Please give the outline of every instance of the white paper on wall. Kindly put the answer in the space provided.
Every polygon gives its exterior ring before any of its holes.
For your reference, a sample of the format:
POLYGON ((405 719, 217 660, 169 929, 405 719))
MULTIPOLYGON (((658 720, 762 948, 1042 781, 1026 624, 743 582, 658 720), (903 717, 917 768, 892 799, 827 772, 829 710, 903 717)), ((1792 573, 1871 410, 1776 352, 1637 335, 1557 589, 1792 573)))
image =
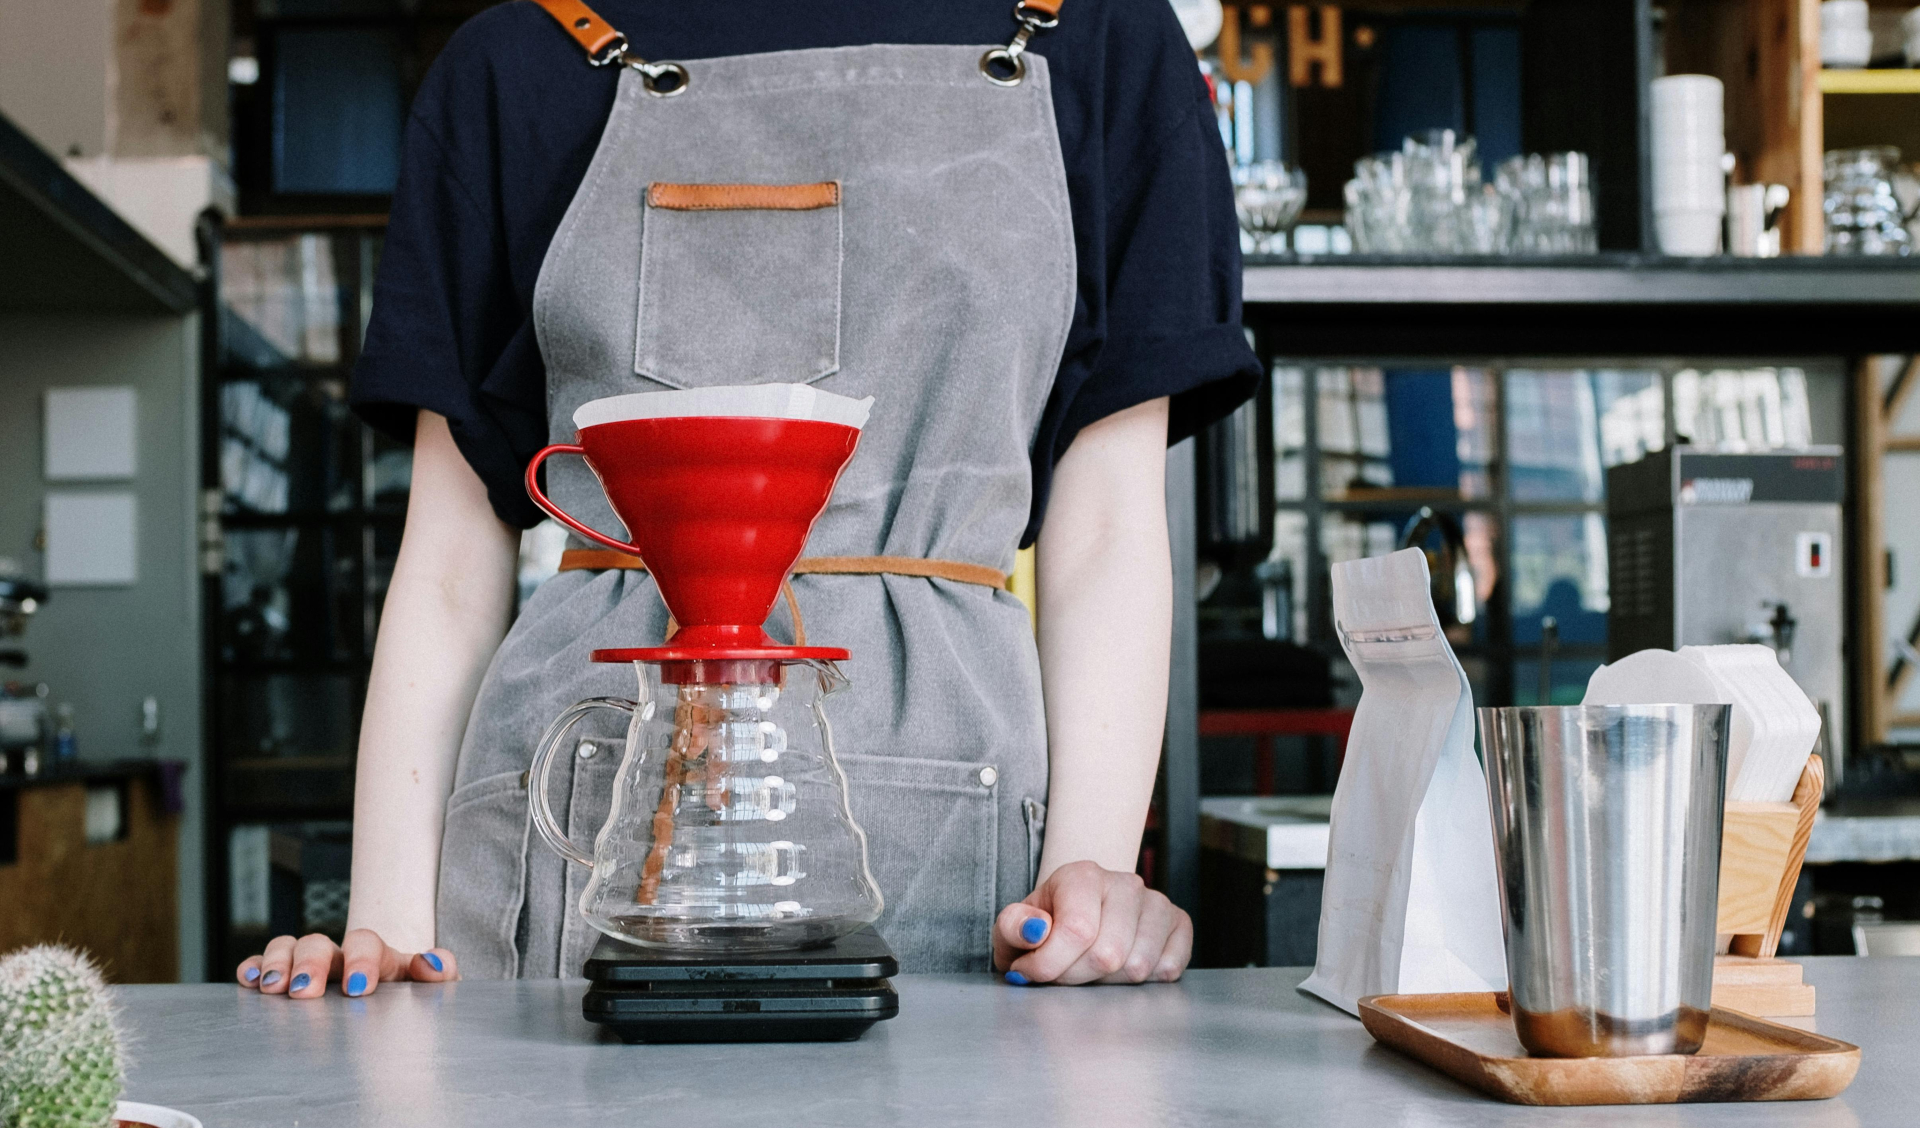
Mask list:
POLYGON ((130 387, 51 388, 46 393, 43 443, 45 479, 53 481, 122 480, 134 478, 137 470, 137 391, 130 387))
POLYGON ((53 586, 129 586, 137 581, 137 502, 131 491, 50 491, 45 498, 46 581, 53 586))

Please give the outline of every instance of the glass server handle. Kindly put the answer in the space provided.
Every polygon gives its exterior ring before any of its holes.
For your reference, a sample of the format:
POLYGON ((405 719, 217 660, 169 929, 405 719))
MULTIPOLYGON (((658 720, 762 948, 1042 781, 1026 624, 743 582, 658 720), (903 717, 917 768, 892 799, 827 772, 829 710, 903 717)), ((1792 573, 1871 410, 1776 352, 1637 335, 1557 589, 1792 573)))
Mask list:
POLYGON ((564 858, 590 868, 594 865, 594 858, 577 847, 559 828, 554 818, 549 798, 549 777, 555 750, 561 746, 568 734, 581 719, 593 710, 605 708, 631 715, 638 707, 636 702, 625 699, 602 697, 585 699, 568 708, 551 724, 539 743, 529 771, 529 808, 533 825, 547 845, 564 858))

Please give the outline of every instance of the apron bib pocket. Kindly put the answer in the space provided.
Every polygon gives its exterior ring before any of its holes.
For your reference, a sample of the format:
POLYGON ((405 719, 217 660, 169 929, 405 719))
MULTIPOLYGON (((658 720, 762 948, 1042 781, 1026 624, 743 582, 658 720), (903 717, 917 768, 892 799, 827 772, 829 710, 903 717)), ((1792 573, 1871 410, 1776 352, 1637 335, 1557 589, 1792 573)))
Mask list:
POLYGON ((990 765, 974 762, 847 754, 838 757, 848 777, 853 817, 866 834, 870 870, 886 902, 877 926, 904 966, 921 972, 985 970, 990 960, 998 845, 997 771, 990 765))
POLYGON ((457 952, 463 974, 470 978, 508 978, 518 974, 516 935, 525 889, 525 862, 530 824, 523 770, 516 769, 484 776, 454 790, 447 801, 437 902, 437 942, 457 952))
POLYGON ((634 368, 638 374, 675 388, 771 382, 812 382, 839 370, 842 231, 839 183, 784 185, 655 183, 645 190, 634 368))

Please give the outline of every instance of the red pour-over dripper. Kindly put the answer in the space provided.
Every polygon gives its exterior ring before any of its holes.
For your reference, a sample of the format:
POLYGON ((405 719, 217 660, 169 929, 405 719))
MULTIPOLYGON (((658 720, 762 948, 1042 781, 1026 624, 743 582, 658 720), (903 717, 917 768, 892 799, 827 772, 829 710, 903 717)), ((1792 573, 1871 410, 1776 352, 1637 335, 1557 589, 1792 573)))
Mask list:
MULTIPOLYGON (((762 629, 781 588, 858 444, 859 428, 820 420, 732 416, 695 416, 619 420, 580 427, 576 444, 549 445, 530 461, 525 476, 529 495, 544 511, 581 536, 643 560, 679 628, 663 647, 594 650, 594 662, 732 663, 847 659, 846 649, 780 645, 762 629), (553 454, 581 454, 599 480, 612 507, 633 538, 632 544, 615 540, 583 524, 551 501, 539 487, 537 469, 553 454)), ((710 678, 692 669, 675 672, 692 681, 745 680, 729 676, 710 678)))

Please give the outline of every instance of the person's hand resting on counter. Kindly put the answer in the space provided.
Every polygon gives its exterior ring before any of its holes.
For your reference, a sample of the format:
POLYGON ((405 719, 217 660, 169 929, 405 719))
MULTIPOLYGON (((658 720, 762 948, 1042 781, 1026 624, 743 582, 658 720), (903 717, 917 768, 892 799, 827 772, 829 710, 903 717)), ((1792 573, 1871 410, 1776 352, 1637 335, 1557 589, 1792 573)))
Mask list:
POLYGON ((241 963, 236 970, 237 983, 265 994, 283 994, 296 999, 316 999, 324 996, 328 982, 340 982, 342 994, 355 998, 373 993, 380 983, 394 981, 442 982, 460 979, 454 953, 442 947, 415 953, 404 952, 387 944, 375 931, 363 928, 346 932, 340 945, 320 933, 297 938, 286 934, 268 942, 263 953, 241 963))
POLYGON ((1191 956, 1193 937, 1191 918, 1160 892, 1148 888, 1136 873, 1109 870, 1087 860, 1060 866, 1022 901, 1006 906, 999 915, 993 937, 995 967, 1015 985, 1168 982, 1179 980, 1191 956))

